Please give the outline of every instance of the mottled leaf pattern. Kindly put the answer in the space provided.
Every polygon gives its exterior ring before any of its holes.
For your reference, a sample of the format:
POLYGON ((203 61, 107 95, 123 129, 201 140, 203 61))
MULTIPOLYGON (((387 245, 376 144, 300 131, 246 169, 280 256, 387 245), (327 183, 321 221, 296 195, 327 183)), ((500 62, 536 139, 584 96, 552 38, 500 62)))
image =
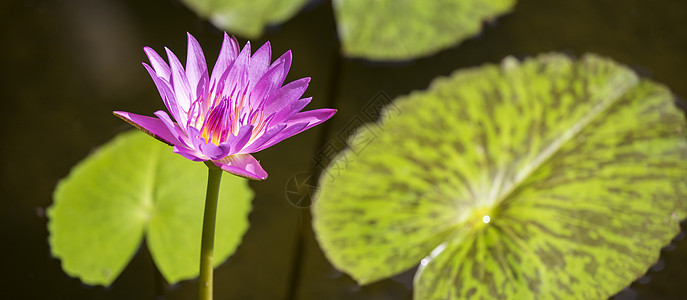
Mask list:
POLYGON ((274 24, 278 24, 287 20, 297 13, 308 2, 305 0, 252 0, 248 1, 244 0, 181 0, 199 15, 208 19, 216 26, 229 32, 243 36, 247 38, 257 38, 262 34, 265 27, 274 24))
POLYGON ((687 214, 687 148, 684 117, 673 105, 673 95, 663 86, 637 77, 632 71, 607 59, 589 54, 576 62, 563 55, 551 54, 520 62, 508 57, 500 66, 490 65, 457 72, 450 77, 438 79, 426 90, 395 100, 393 110, 398 117, 385 116, 377 132, 362 130, 352 140, 368 137, 372 141, 359 150, 355 144, 336 159, 323 178, 313 211, 315 230, 320 244, 333 264, 364 284, 399 273, 423 261, 415 279, 415 299, 606 299, 643 274, 658 257, 659 251, 679 230, 678 223, 687 214))
POLYGON ((392 0, 333 0, 339 34, 344 52, 349 56, 380 60, 404 60, 431 54, 457 44, 466 39, 479 33, 483 22, 509 11, 515 5, 515 0, 450 0, 440 1, 408 0, 404 1, 392 0))
MULTIPOLYGON (((120 135, 74 167, 69 176, 59 183, 54 194, 54 203, 48 210, 51 252, 61 260, 63 270, 68 274, 79 278, 85 283, 93 285, 109 285, 116 279, 138 249, 145 235, 152 257, 160 271, 170 283, 198 276, 202 219, 207 175, 207 168, 204 164, 192 162, 174 153, 170 147, 136 130, 120 135)), ((220 187, 215 244, 215 265, 221 264, 235 251, 248 227, 247 216, 251 207, 252 193, 245 179, 235 176, 225 175, 220 187)))

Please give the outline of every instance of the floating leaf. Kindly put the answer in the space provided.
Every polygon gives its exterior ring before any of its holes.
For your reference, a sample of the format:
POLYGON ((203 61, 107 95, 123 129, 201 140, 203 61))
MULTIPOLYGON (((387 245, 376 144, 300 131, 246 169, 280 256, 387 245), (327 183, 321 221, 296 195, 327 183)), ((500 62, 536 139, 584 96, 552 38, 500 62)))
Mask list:
MULTIPOLYGON (((88 284, 109 285, 116 279, 138 249, 144 234, 153 258, 164 277, 171 283, 197 276, 199 268, 201 229, 207 179, 207 167, 201 163, 194 163, 172 152, 170 147, 138 131, 133 131, 120 135, 78 164, 67 177, 58 184, 54 194, 54 203, 49 210, 50 243, 53 255, 61 259, 64 271, 88 284)), ((215 265, 221 264, 234 252, 248 226, 248 216, 252 194, 246 179, 226 175, 222 180, 218 207, 215 240, 215 265)))
POLYGON ((214 25, 225 30, 250 38, 256 38, 260 36, 266 26, 273 24, 278 24, 287 20, 296 14, 307 2, 307 0, 252 0, 248 1, 244 0, 183 0, 189 7, 202 17, 208 18, 214 25))
POLYGON ((349 141, 369 141, 352 145, 325 172, 313 210, 314 226, 320 245, 331 262, 363 284, 385 278, 421 263, 415 278, 415 299, 605 299, 641 276, 658 257, 661 249, 679 230, 678 222, 687 215, 687 147, 684 116, 673 105, 673 95, 663 86, 637 77, 632 71, 611 61, 589 54, 578 62, 561 55, 551 54, 520 62, 508 57, 500 66, 491 65, 457 72, 449 78, 436 79, 429 89, 398 99, 379 126, 364 127, 349 141))
POLYGON ((454 0, 436 1, 414 0, 403 1, 391 0, 342 0, 333 1, 339 34, 345 53, 350 56, 379 60, 404 60, 431 54, 459 43, 464 40, 477 34, 480 30, 484 21, 510 11, 515 4, 515 0, 454 0))

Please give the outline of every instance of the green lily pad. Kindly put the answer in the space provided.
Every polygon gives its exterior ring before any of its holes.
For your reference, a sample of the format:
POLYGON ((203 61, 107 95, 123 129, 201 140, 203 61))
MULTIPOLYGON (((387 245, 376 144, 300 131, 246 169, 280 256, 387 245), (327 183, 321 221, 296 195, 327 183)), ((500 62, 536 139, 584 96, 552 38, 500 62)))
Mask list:
MULTIPOLYGON (((120 135, 75 166, 69 175, 59 183, 54 193, 54 203, 48 210, 50 235, 49 240, 53 255, 61 260, 63 270, 71 276, 78 277, 85 283, 93 285, 111 285, 131 259, 141 244, 144 234, 154 261, 166 280, 172 283, 198 276, 199 269, 201 230, 207 180, 207 167, 201 163, 194 163, 174 153, 170 147, 138 131, 132 131, 120 135)), ((234 176, 223 176, 220 189, 215 238, 215 266, 221 264, 235 251, 249 225, 248 218, 253 194, 245 179, 234 176)))
POLYGON ((454 0, 436 1, 414 0, 401 1, 395 0, 348 0, 344 1, 333 1, 339 34, 346 55, 376 60, 405 60, 432 54, 455 45, 479 33, 483 22, 510 11, 515 4, 515 0, 454 0))
POLYGON ((320 244, 331 263, 363 284, 386 278, 420 264, 414 283, 415 299, 605 299, 640 277, 657 259, 661 250, 679 230, 678 222, 687 216, 687 145, 684 115, 673 105, 674 99, 668 88, 638 77, 630 70, 610 60, 587 54, 577 62, 563 55, 551 54, 519 62, 509 57, 500 64, 455 72, 451 77, 436 79, 428 89, 397 99, 378 125, 364 127, 348 141, 353 144, 326 169, 313 208, 313 225, 320 244))
POLYGON ((248 1, 244 0, 182 0, 185 4, 200 16, 208 19, 217 27, 248 38, 256 38, 260 36, 266 26, 273 24, 278 24, 287 20, 296 14, 307 2, 307 0, 252 0, 248 1))

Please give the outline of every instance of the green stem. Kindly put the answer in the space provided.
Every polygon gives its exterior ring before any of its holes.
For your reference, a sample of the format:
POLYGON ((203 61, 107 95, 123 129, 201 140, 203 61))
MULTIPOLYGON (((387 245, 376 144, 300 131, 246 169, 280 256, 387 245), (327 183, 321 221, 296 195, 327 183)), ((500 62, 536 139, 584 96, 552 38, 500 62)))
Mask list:
POLYGON ((202 233, 200 265, 199 284, 199 300, 211 300, 213 297, 213 254, 216 216, 219 188, 222 174, 222 170, 211 162, 207 160, 206 164, 208 167, 208 180, 204 213, 202 233))

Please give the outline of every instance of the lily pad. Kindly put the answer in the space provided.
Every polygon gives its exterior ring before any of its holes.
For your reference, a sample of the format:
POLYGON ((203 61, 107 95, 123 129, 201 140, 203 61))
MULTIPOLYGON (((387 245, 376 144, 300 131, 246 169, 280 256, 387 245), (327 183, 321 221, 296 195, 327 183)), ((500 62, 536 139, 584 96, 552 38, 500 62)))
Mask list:
POLYGON ((307 0, 252 0, 248 1, 244 0, 181 0, 190 8, 202 17, 209 19, 215 26, 236 34, 249 38, 256 38, 260 36, 266 26, 283 22, 295 15, 307 2, 307 0))
POLYGON ((687 216, 687 146, 684 115, 674 106, 674 97, 665 86, 638 77, 629 69, 605 58, 589 54, 577 61, 555 53, 520 62, 509 57, 500 64, 459 71, 447 78, 436 79, 428 89, 399 98, 378 125, 366 127, 349 140, 369 142, 353 144, 332 163, 321 180, 313 211, 313 225, 320 244, 331 263, 363 284, 386 278, 420 264, 414 283, 415 299, 605 299, 640 277, 657 259, 661 250, 679 231, 679 221, 687 216))
POLYGON ((342 0, 333 1, 339 34, 345 54, 352 57, 359 57, 376 60, 405 60, 432 54, 455 45, 479 33, 483 22, 510 11, 515 4, 515 0, 452 0, 436 1, 414 0, 401 1, 395 0, 342 0))
MULTIPOLYGON (((201 231, 207 179, 207 167, 201 163, 194 163, 174 153, 170 147, 138 131, 132 131, 120 135, 75 166, 68 176, 59 183, 54 193, 54 203, 49 209, 49 241, 53 255, 61 260, 63 270, 71 276, 78 277, 85 283, 93 285, 110 285, 119 275, 138 249, 145 235, 153 259, 166 280, 172 283, 198 276, 199 267, 201 231)), ((247 180, 236 176, 223 176, 220 188, 215 238, 215 266, 221 264, 235 251, 248 227, 248 216, 253 193, 247 184, 247 180)))

